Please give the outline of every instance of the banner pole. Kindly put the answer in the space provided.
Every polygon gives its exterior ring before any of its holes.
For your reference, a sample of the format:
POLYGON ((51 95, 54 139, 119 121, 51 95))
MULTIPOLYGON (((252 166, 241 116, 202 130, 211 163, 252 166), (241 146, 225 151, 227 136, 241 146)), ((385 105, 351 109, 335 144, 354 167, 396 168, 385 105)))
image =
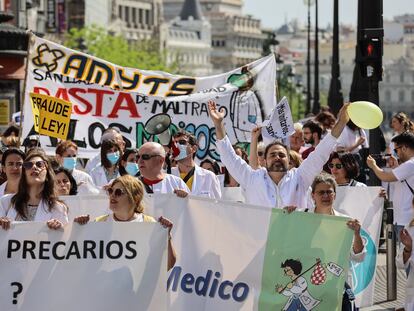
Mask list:
POLYGON ((33 33, 31 30, 27 30, 28 38, 28 44, 26 61, 25 70, 25 77, 23 83, 23 87, 21 99, 20 116, 20 123, 19 132, 18 147, 19 149, 21 145, 22 131, 24 119, 24 112, 25 98, 28 70, 28 66, 30 57, 30 53, 32 46, 33 33))

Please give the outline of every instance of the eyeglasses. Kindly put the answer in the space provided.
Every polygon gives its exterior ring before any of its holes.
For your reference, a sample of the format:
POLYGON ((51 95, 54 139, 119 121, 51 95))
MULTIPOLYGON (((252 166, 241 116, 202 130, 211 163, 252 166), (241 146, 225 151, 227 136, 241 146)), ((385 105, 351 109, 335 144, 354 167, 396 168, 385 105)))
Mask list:
POLYGON ((152 155, 148 154, 144 154, 140 155, 137 155, 136 158, 137 162, 141 157, 142 159, 143 160, 148 160, 154 157, 160 156, 162 155, 156 154, 152 155))
POLYGON ((324 196, 325 195, 330 196, 334 194, 334 191, 332 190, 322 190, 314 192, 320 196, 324 196))
POLYGON ((7 162, 6 165, 7 167, 12 168, 21 168, 23 164, 23 162, 7 162))
POLYGON ((125 191, 119 188, 115 189, 111 188, 109 188, 108 187, 107 192, 109 196, 114 195, 115 197, 119 197, 126 193, 125 191))
POLYGON ((402 148, 402 146, 398 146, 400 147, 397 147, 393 149, 395 154, 397 154, 397 150, 401 148, 402 148))
POLYGON ((46 162, 44 161, 39 161, 33 162, 27 161, 29 162, 24 162, 22 165, 24 169, 28 170, 32 169, 33 166, 35 166, 40 169, 41 169, 45 168, 46 164, 46 162))
POLYGON ((337 169, 341 169, 343 168, 343 164, 338 163, 336 164, 330 163, 329 162, 328 167, 331 169, 335 167, 337 169))

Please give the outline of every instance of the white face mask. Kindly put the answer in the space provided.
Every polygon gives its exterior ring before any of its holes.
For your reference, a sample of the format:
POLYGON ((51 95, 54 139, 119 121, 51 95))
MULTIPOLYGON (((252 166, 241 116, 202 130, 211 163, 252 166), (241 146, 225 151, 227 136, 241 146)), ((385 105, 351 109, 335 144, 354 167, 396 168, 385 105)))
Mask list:
POLYGON ((177 161, 179 161, 184 159, 188 156, 187 151, 187 145, 184 145, 178 144, 179 151, 180 151, 179 155, 174 159, 177 161))

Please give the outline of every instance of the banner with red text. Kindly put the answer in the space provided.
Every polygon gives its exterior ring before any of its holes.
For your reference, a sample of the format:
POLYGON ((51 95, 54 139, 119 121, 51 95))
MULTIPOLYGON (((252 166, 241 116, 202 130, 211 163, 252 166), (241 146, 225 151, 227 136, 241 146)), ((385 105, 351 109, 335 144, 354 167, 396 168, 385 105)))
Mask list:
MULTIPOLYGON (((68 139, 72 139, 78 144, 79 156, 90 158, 98 152, 102 131, 109 126, 119 128, 126 142, 127 147, 138 147, 146 141, 155 139, 144 130, 146 121, 155 114, 166 113, 172 117, 172 123, 169 129, 173 132, 182 129, 194 133, 201 143, 196 156, 201 159, 207 157, 218 159, 215 149, 215 130, 209 119, 207 104, 209 100, 213 100, 226 111, 225 123, 230 139, 234 142, 250 142, 250 132, 254 125, 263 121, 276 104, 275 91, 276 68, 274 56, 268 56, 227 73, 205 77, 186 77, 160 72, 121 67, 105 61, 40 38, 32 36, 30 42, 28 71, 27 75, 25 101, 23 112, 25 116, 23 124, 23 138, 35 133, 32 118, 33 111, 29 104, 29 92, 38 93, 62 99, 72 103, 72 114, 69 128, 68 139)), ((41 146, 53 154, 57 139, 41 135, 41 146)))

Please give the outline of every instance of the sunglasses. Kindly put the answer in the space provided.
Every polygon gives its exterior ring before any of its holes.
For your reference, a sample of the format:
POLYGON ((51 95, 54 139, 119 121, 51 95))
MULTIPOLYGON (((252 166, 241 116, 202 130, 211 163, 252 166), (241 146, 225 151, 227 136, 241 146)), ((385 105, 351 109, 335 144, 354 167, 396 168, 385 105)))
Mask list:
POLYGON ((331 169, 335 167, 337 169, 341 169, 343 168, 343 164, 338 163, 336 164, 330 163, 329 162, 328 167, 331 169))
POLYGON ((119 188, 118 188, 114 190, 113 188, 109 188, 108 187, 107 192, 109 196, 114 195, 115 197, 119 197, 126 193, 125 191, 119 188))
POLYGON ((33 162, 27 161, 29 162, 24 162, 22 166, 23 166, 24 169, 28 170, 32 169, 33 166, 35 166, 40 169, 42 169, 46 167, 46 162, 44 161, 39 161, 33 162))
POLYGON ((319 196, 323 196, 325 195, 330 196, 335 193, 334 192, 333 190, 319 190, 321 191, 316 191, 316 195, 317 193, 319 196))
POLYGON ((395 154, 397 154, 397 150, 401 148, 402 148, 402 146, 398 146, 400 147, 397 147, 393 149, 395 154))
POLYGON ((147 154, 143 154, 141 155, 137 155, 136 158, 137 162, 141 157, 142 159, 143 160, 148 160, 154 157, 160 156, 162 155, 157 154, 153 155, 147 154))

